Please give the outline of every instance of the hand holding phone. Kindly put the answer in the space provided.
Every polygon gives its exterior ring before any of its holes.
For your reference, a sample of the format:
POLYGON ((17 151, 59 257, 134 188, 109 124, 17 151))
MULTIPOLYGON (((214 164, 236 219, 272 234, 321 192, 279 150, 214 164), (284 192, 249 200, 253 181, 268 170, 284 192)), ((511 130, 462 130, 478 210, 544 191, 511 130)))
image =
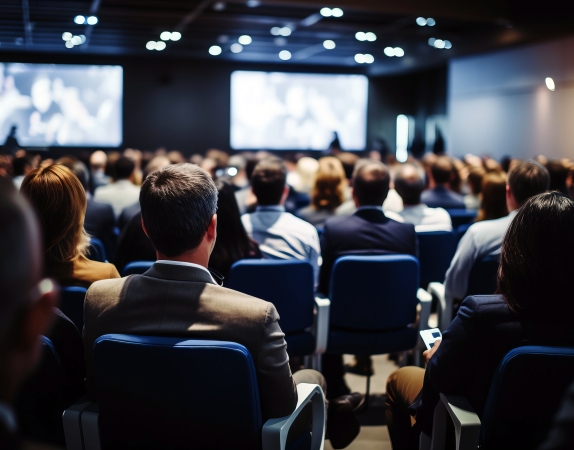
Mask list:
POLYGON ((442 340, 442 334, 438 328, 432 328, 434 329, 422 330, 420 331, 420 335, 428 350, 432 348, 437 340, 442 340))

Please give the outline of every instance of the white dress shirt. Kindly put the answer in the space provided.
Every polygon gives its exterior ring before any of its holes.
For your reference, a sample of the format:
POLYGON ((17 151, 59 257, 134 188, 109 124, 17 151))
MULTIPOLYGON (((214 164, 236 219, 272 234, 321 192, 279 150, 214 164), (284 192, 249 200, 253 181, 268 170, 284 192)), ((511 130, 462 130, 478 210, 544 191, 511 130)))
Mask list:
POLYGON ((315 284, 318 280, 321 252, 317 230, 313 225, 286 212, 284 206, 259 206, 253 214, 244 214, 241 219, 245 229, 249 236, 259 243, 260 250, 264 258, 271 259, 289 259, 308 260, 314 268, 315 284))
POLYGON ((504 236, 517 211, 513 211, 507 216, 498 219, 481 221, 472 225, 467 231, 459 243, 457 249, 450 266, 446 274, 445 287, 445 296, 450 299, 463 299, 466 293, 470 273, 475 262, 488 255, 495 254, 499 254, 504 236))
POLYGON ((180 261, 166 260, 158 260, 154 263, 159 264, 166 264, 184 266, 196 268, 200 269, 208 273, 210 277, 214 284, 218 284, 213 278, 211 274, 208 269, 203 266, 193 263, 180 261))
POLYGON ((404 209, 399 213, 406 223, 415 224, 415 232, 436 231, 452 231, 452 222, 450 216, 446 210, 442 208, 431 208, 423 203, 416 205, 404 205, 404 209))
POLYGON ((98 187, 95 191, 94 196, 94 201, 104 203, 110 204, 114 211, 116 218, 118 218, 124 208, 130 206, 139 201, 140 186, 134 185, 131 181, 123 179, 107 185, 98 187))

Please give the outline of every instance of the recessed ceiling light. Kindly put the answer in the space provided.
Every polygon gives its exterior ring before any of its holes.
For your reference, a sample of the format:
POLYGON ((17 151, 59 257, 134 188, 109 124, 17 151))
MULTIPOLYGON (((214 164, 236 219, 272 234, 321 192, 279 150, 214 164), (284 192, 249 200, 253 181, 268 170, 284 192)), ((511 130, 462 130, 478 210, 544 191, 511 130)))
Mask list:
POLYGON ((436 41, 436 39, 432 37, 430 39, 429 37, 428 43, 430 46, 434 46, 434 45, 436 41))
POLYGON ((331 50, 335 48, 336 46, 335 42, 332 40, 325 40, 323 43, 324 48, 328 50, 331 50))
POLYGON ((248 35, 243 35, 239 37, 238 42, 243 45, 248 45, 252 43, 252 38, 248 35))
POLYGON ((450 41, 446 40, 444 42, 444 48, 447 49, 451 49, 452 47, 452 43, 450 41))
POLYGON ((394 48, 390 47, 386 47, 384 50, 384 54, 389 57, 394 57, 395 55, 394 48))
POLYGON ((365 63, 365 55, 363 54, 356 54, 354 58, 356 62, 361 64, 365 63))
POLYGON ((64 32, 62 35, 62 39, 65 41, 69 41, 73 37, 72 33, 68 32, 64 32))
POLYGON ((74 46, 74 45, 71 40, 69 40, 65 42, 65 46, 68 48, 73 48, 74 46))
POLYGON ((290 51, 284 50, 280 52, 279 53, 279 57, 280 59, 285 61, 290 60, 292 56, 290 51))
POLYGON ((273 27, 272 29, 271 27, 270 33, 275 36, 279 36, 281 33, 281 28, 279 27, 273 27))
POLYGON ((176 31, 171 33, 171 39, 172 41, 176 41, 180 40, 182 36, 180 32, 179 32, 176 31))
POLYGON ((439 49, 443 49, 445 47, 445 43, 444 41, 440 39, 436 39, 434 43, 434 47, 439 49))
POLYGON ((338 8, 333 8, 331 11, 331 15, 334 17, 342 17, 343 15, 344 14, 342 9, 338 8))
POLYGON ((546 77, 545 82, 545 83, 547 87, 550 91, 555 91, 556 87, 553 78, 549 77, 546 77))
POLYGON ((332 16, 332 12, 331 8, 325 7, 320 10, 320 14, 325 17, 330 17, 332 16))
POLYGON ((403 49, 399 47, 395 47, 394 50, 394 55, 397 57, 403 57, 405 53, 403 49))
POLYGON ((436 22, 433 18, 427 18, 426 21, 426 25, 429 26, 433 26, 437 23, 436 22))
POLYGON ((427 25, 427 21, 426 19, 422 17, 418 17, 416 20, 417 25, 422 26, 423 26, 427 25))
POLYGON ((146 48, 149 50, 155 50, 156 46, 156 42, 154 41, 148 41, 146 45, 146 48))
POLYGON ((165 49, 166 47, 166 43, 162 41, 157 41, 156 43, 155 50, 157 51, 161 51, 165 49))
POLYGON ((160 34, 160 39, 166 41, 171 39, 171 32, 167 31, 165 31, 160 34))
POLYGON ((243 48, 243 46, 242 45, 238 43, 235 43, 230 46, 230 50, 231 52, 236 54, 242 52, 243 48))
POLYGON ((222 52, 222 50, 220 46, 214 45, 210 47, 208 51, 210 55, 216 56, 221 54, 222 52))
POLYGON ((77 15, 76 17, 75 15, 74 21, 76 24, 81 25, 85 23, 86 22, 86 18, 82 15, 77 15))
POLYGON ((279 34, 282 36, 286 37, 291 35, 292 31, 289 27, 283 27, 282 29, 281 27, 279 34))
POLYGON ((377 37, 374 32, 367 32, 365 35, 367 41, 373 42, 376 41, 377 37))
POLYGON ((366 64, 370 64, 374 62, 374 58, 373 56, 369 54, 365 54, 364 57, 364 59, 366 64))
POLYGON ((358 32, 355 34, 355 38, 360 41, 364 41, 367 40, 366 35, 366 33, 362 32, 358 32))
POLYGON ((98 22, 98 18, 95 16, 91 16, 87 18, 87 24, 90 25, 96 25, 98 22))
POLYGON ((73 36, 71 40, 72 44, 77 45, 83 44, 82 43, 82 39, 78 36, 73 36))

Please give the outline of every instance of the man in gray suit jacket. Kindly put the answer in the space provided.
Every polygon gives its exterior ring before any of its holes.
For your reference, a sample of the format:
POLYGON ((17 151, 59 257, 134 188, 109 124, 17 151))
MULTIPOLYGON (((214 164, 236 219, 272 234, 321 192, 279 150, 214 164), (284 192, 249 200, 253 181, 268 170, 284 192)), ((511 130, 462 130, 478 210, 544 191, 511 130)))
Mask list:
MULTIPOLYGON (((216 240, 217 228, 217 188, 207 172, 193 164, 170 165, 148 176, 142 186, 140 197, 143 228, 156 249, 158 261, 144 275, 134 275, 120 279, 101 280, 91 286, 86 296, 84 311, 85 322, 84 338, 88 383, 91 392, 97 395, 93 380, 92 350, 94 341, 101 335, 115 333, 184 337, 232 341, 244 345, 253 357, 257 374, 263 420, 289 415, 297 404, 296 383, 317 383, 326 389, 324 377, 314 370, 300 370, 292 376, 283 333, 278 325, 279 316, 273 304, 220 286, 214 280, 207 267, 216 240)), ((353 440, 358 432, 358 423, 351 420, 344 437, 337 434, 342 426, 332 427, 331 440, 336 448, 353 440)), ((337 410, 349 410, 352 399, 348 398, 337 405, 337 410)))

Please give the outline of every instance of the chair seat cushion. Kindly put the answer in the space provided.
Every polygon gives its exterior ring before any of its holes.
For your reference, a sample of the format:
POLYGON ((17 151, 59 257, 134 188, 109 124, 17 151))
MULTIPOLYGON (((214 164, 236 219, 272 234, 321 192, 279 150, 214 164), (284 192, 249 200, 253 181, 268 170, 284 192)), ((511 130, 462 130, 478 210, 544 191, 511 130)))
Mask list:
POLYGON ((291 333, 286 335, 285 339, 287 343, 287 351, 290 356, 304 356, 313 354, 315 350, 315 339, 312 333, 304 331, 306 332, 295 333, 291 333))
POLYGON ((397 352, 411 349, 417 344, 418 334, 416 328, 404 328, 390 331, 370 332, 364 332, 337 328, 331 330, 329 334, 327 353, 338 354, 373 355, 397 352), (357 349, 361 349, 360 353, 357 349))

